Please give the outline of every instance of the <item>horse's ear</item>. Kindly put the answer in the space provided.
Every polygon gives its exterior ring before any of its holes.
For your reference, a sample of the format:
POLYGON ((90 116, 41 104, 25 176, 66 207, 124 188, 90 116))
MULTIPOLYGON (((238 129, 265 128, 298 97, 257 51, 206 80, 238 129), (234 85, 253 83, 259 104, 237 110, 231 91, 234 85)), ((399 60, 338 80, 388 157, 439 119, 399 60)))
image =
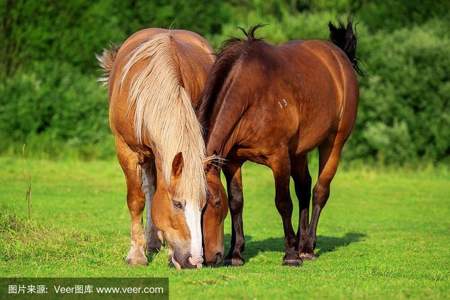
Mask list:
POLYGON ((182 152, 178 152, 180 153, 176 154, 173 160, 172 164, 171 181, 171 185, 174 186, 176 185, 181 175, 184 164, 184 160, 183 157, 182 152))

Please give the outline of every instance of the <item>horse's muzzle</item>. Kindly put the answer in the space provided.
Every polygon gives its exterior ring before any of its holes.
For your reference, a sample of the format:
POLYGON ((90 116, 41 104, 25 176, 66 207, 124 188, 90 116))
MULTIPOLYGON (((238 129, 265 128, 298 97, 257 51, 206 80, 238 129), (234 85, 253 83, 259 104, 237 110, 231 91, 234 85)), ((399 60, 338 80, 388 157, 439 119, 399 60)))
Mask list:
POLYGON ((174 254, 171 259, 172 260, 172 264, 174 265, 176 269, 182 269, 184 268, 189 269, 200 268, 202 267, 203 259, 202 257, 198 258, 196 258, 192 257, 189 253, 184 255, 179 255, 175 250, 174 254))

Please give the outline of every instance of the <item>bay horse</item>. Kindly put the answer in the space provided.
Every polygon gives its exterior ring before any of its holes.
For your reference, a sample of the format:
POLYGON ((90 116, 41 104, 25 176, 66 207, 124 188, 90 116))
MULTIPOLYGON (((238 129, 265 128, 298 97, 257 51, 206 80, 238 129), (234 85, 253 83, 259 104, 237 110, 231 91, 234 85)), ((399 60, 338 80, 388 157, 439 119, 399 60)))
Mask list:
POLYGON ((144 265, 148 263, 145 251, 150 252, 157 250, 161 247, 161 240, 167 241, 172 263, 177 269, 201 267, 203 260, 203 247, 201 222, 202 212, 206 200, 207 184, 203 166, 207 159, 201 127, 195 113, 209 70, 214 60, 213 52, 207 41, 196 33, 183 30, 171 30, 156 28, 140 30, 128 38, 119 49, 105 50, 99 60, 105 74, 103 81, 109 88, 109 116, 110 126, 115 138, 117 156, 126 178, 127 190, 127 203, 131 218, 131 247, 125 260, 132 265, 144 265), (147 224, 144 237, 142 218, 144 206, 147 206, 147 224))
MULTIPOLYGON (((255 37, 256 26, 245 33, 246 39, 233 38, 226 42, 218 54, 207 81, 202 102, 199 108, 199 119, 205 129, 207 155, 217 155, 226 159, 222 167, 227 183, 229 209, 231 213, 232 229, 231 246, 225 262, 232 265, 243 265, 242 253, 245 244, 242 218, 243 202, 241 165, 248 160, 265 165, 272 169, 275 182, 275 203, 283 223, 285 251, 283 265, 299 266, 303 259, 313 259, 316 242, 316 232, 320 214, 326 203, 330 192, 330 184, 336 172, 343 145, 349 136, 355 123, 359 90, 355 71, 358 67, 355 55, 357 40, 350 21, 346 26, 342 23, 337 27, 329 23, 331 42, 316 40, 298 40, 275 46, 255 37), (311 178, 308 168, 307 154, 317 146, 319 150, 319 175, 313 191, 312 217, 309 221, 309 211, 311 192, 311 178), (291 222, 293 208, 289 188, 290 177, 294 180, 296 193, 299 203, 300 219, 296 235, 291 222)), ((208 177, 219 176, 220 168, 213 167, 208 170, 208 177)), ((205 214, 216 209, 208 204, 205 214)))

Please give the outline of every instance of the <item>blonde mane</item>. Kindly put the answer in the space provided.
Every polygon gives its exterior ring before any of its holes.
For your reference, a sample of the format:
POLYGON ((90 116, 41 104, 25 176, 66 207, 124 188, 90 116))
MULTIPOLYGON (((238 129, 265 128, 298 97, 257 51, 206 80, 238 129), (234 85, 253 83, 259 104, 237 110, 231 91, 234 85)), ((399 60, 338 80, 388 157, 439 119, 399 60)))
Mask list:
POLYGON ((129 59, 123 70, 121 81, 122 86, 132 67, 138 63, 145 61, 145 65, 131 78, 130 90, 128 98, 129 111, 134 110, 134 125, 136 137, 139 143, 142 143, 144 135, 150 142, 150 146, 161 163, 163 176, 168 184, 170 181, 173 157, 179 152, 183 152, 184 166, 176 194, 178 198, 188 201, 195 201, 199 203, 205 198, 206 190, 206 182, 203 164, 205 157, 205 147, 200 124, 193 109, 190 97, 180 83, 180 75, 175 56, 175 49, 170 33, 160 33, 140 45, 129 54, 129 59))

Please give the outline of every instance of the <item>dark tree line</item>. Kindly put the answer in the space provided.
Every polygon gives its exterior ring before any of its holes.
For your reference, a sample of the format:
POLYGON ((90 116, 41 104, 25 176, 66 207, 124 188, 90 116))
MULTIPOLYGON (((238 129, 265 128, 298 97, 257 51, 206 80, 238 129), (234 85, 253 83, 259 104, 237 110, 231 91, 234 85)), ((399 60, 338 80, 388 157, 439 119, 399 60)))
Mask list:
POLYGON ((67 153, 77 153, 85 158, 108 157, 112 155, 113 148, 108 126, 106 91, 95 82, 99 74, 94 54, 111 43, 120 43, 133 32, 146 27, 169 27, 193 30, 207 37, 216 48, 228 37, 241 34, 236 26, 248 27, 258 23, 268 24, 257 34, 276 44, 291 39, 328 38, 327 23, 353 15, 359 37, 358 55, 366 75, 360 78, 361 96, 357 126, 343 154, 347 160, 368 160, 399 164, 427 161, 449 163, 450 147, 450 58, 448 54, 450 49, 450 6, 448 1, 412 0, 371 1, 367 0, 283 0, 261 1, 256 0, 162 1, 132 0, 126 1, 104 0, 93 1, 81 0, 60 1, 52 0, 5 0, 0 3, 0 137, 3 142, 0 146, 0 152, 18 152, 25 143, 32 153, 63 156, 67 153))

